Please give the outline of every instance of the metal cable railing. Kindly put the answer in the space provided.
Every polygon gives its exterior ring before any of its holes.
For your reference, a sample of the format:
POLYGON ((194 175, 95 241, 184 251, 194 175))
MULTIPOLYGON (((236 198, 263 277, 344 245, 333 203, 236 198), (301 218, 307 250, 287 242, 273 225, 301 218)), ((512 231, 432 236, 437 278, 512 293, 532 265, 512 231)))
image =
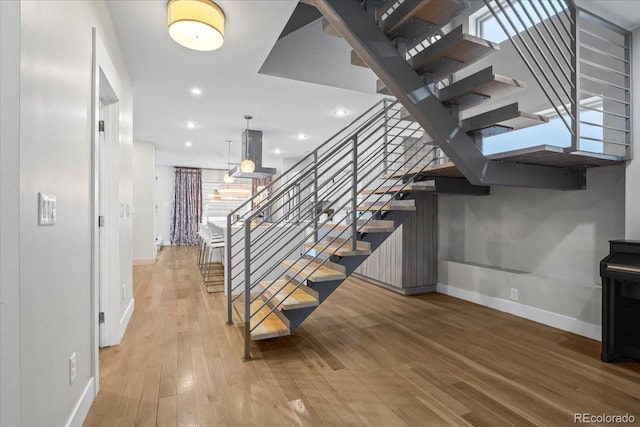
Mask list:
POLYGON ((415 177, 402 174, 418 165, 423 167, 438 161, 435 145, 425 142, 424 132, 418 124, 401 118, 400 106, 394 101, 385 100, 370 109, 326 143, 319 147, 271 183, 265 190, 272 194, 258 206, 252 206, 260 193, 228 216, 225 285, 227 296, 227 323, 233 323, 234 301, 243 298, 243 310, 237 312, 245 327, 245 357, 250 358, 249 347, 251 335, 279 305, 274 300, 277 294, 284 301, 303 285, 305 281, 323 266, 327 259, 326 250, 339 248, 358 249, 358 229, 369 222, 385 209, 386 205, 412 183, 415 177), (249 211, 240 217, 242 227, 234 227, 233 223, 243 208, 249 211), (294 258, 295 270, 284 268, 281 263, 294 258), (386 195, 382 188, 390 183, 392 191, 386 195), (328 206, 335 212, 322 218, 328 206), (341 221, 332 223, 338 215, 343 215, 341 221), (371 186, 371 192, 363 194, 371 186))
POLYGON ((563 124, 571 134, 571 146, 566 150, 572 152, 594 152, 616 156, 621 159, 631 159, 631 99, 630 95, 631 47, 631 33, 626 30, 576 6, 573 0, 483 0, 488 9, 514 47, 563 124))
POLYGON ((576 7, 575 14, 579 77, 578 83, 579 135, 576 145, 576 151, 595 151, 618 156, 623 159, 631 159, 631 36, 630 32, 582 9, 576 7))
POLYGON ((522 0, 483 0, 485 4, 510 41, 538 84, 558 116, 572 136, 572 140, 576 139, 577 114, 573 106, 576 99, 576 54, 575 43, 560 45, 556 40, 572 39, 571 25, 567 26, 567 21, 571 21, 571 17, 559 11, 554 2, 558 1, 563 11, 569 7, 568 0, 555 0, 551 2, 544 0, 534 0, 526 2, 522 0), (538 27, 539 22, 550 22, 551 26, 546 26, 546 35, 538 27), (559 55, 569 60, 570 64, 560 64, 559 55), (533 20, 533 15, 538 16, 540 21, 533 20), (551 64, 548 56, 552 57, 555 65, 551 64))

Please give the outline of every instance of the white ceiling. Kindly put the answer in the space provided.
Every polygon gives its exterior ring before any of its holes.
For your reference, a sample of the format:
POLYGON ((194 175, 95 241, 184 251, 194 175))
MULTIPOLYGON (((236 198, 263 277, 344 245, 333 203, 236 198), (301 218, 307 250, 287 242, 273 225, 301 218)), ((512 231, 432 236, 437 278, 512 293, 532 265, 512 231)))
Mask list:
MULTIPOLYGON (((237 0, 217 1, 226 14, 225 43, 221 49, 211 52, 197 52, 181 47, 170 39, 167 29, 166 0, 135 0, 123 1, 109 0, 108 5, 128 63, 134 86, 134 140, 154 142, 158 148, 158 164, 224 168, 227 160, 225 139, 232 139, 232 162, 239 162, 241 134, 245 127, 244 114, 255 116, 250 128, 264 131, 263 163, 267 166, 280 167, 280 157, 297 157, 323 142, 357 115, 381 98, 377 95, 258 74, 298 2, 294 0, 237 0), (342 107, 351 113, 345 118, 336 118, 332 112, 342 107), (194 85, 204 90, 200 97, 191 96, 190 90, 194 85), (300 133, 308 135, 308 139, 301 141, 295 137, 300 133), (187 129, 187 121, 194 121, 196 129, 187 129), (192 148, 185 147, 185 141, 192 141, 192 148), (276 148, 282 150, 282 155, 273 154, 276 148)), ((632 28, 640 24, 640 0, 577 0, 577 4, 627 28, 632 28)))
POLYGON ((618 25, 630 30, 640 26, 640 0, 575 0, 576 5, 604 18, 618 25))
POLYGON ((239 162, 241 134, 247 125, 242 115, 254 115, 250 128, 264 131, 263 162, 266 166, 280 167, 280 157, 296 157, 317 146, 378 100, 380 96, 257 74, 297 4, 296 0, 245 1, 241 0, 217 1, 226 14, 225 43, 221 49, 210 52, 197 52, 181 47, 170 39, 167 29, 166 0, 135 0, 131 1, 109 1, 108 5, 132 76, 134 92, 134 140, 153 142, 158 150, 158 163, 163 164, 224 168, 227 161, 226 139, 232 139, 232 161, 239 162), (350 115, 338 119, 332 113, 339 108, 347 109, 350 115), (201 96, 195 97, 189 91, 194 85, 204 90, 201 96), (308 139, 301 141, 296 138, 299 133, 309 135, 308 139), (187 129, 188 120, 196 124, 196 129, 187 129), (280 156, 272 152, 277 148, 283 151, 280 156), (186 140, 194 144, 189 149, 184 144, 186 140))

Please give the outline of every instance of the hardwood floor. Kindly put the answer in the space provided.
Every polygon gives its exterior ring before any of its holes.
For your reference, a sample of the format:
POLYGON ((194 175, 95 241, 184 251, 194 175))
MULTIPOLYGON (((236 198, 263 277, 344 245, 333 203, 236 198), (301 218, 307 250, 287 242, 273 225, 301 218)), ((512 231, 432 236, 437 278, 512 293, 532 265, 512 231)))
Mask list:
POLYGON ((135 312, 121 346, 100 350, 100 391, 85 422, 85 426, 278 426, 291 425, 322 426, 533 425, 548 426, 574 424, 574 413, 622 415, 629 412, 640 424, 640 362, 605 364, 599 361, 600 343, 439 294, 416 297, 403 297, 352 278, 346 282, 292 336, 253 343, 254 362, 242 362, 242 336, 239 327, 225 326, 224 295, 206 293, 196 266, 193 248, 163 248, 158 265, 134 267, 135 312))

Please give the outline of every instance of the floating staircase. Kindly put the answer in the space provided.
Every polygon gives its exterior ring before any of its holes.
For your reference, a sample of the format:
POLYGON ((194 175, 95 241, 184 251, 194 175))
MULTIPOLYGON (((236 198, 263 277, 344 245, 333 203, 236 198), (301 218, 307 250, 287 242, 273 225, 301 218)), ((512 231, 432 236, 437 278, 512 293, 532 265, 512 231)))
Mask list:
MULTIPOLYGON (((502 107, 487 103, 528 89, 523 81, 497 74, 491 65, 458 80, 453 74, 500 50, 497 44, 464 33, 462 25, 443 33, 452 19, 467 10, 466 0, 310 0, 324 14, 323 29, 326 33, 343 37, 353 48, 351 63, 369 67, 378 75, 377 91, 397 98, 380 101, 229 215, 227 219, 225 285, 227 300, 227 324, 233 324, 234 309, 243 324, 246 361, 251 358, 251 341, 289 335, 404 222, 416 212, 416 200, 434 192, 488 195, 490 185, 569 189, 584 188, 585 167, 619 163, 624 158, 578 151, 580 138, 577 108, 580 76, 574 74, 569 82, 575 93, 570 102, 554 103, 554 108, 570 111, 572 150, 543 146, 485 157, 482 151, 483 138, 548 123, 548 116, 521 110, 519 102, 506 102, 502 107), (490 105, 485 111, 461 117, 460 111, 490 105)), ((496 17, 503 3, 484 0, 496 17)), ((569 17, 577 20, 580 11, 568 0, 569 17)), ((529 58, 513 43, 528 66, 540 58, 529 58)), ((568 54, 575 63, 578 59, 576 48, 568 54)))
MULTIPOLYGON (((519 57, 531 71, 542 92, 565 125, 571 137, 571 146, 559 152, 553 145, 549 153, 554 162, 547 161, 544 151, 549 145, 541 144, 530 151, 514 150, 501 156, 484 156, 482 139, 533 126, 548 124, 549 116, 521 110, 512 96, 519 91, 528 90, 522 80, 496 74, 491 66, 460 79, 455 74, 489 55, 499 54, 500 46, 487 40, 465 33, 461 24, 445 30, 455 17, 465 13, 468 2, 461 0, 395 0, 358 2, 334 0, 311 0, 324 16, 326 31, 344 38, 352 47, 351 64, 370 68, 379 78, 376 87, 378 93, 394 96, 403 107, 402 118, 418 122, 472 186, 507 185, 531 187, 573 189, 584 188, 585 167, 620 163, 629 158, 629 142, 630 128, 627 124, 616 128, 621 136, 616 142, 603 137, 592 140, 605 144, 611 153, 589 153, 579 148, 593 137, 579 133, 582 126, 594 125, 606 130, 607 125, 580 120, 580 100, 598 92, 587 90, 585 81, 595 81, 626 92, 626 96, 618 96, 616 101, 628 106, 630 84, 627 80, 622 84, 576 73, 575 63, 593 64, 594 47, 579 47, 571 31, 581 31, 590 36, 597 31, 572 25, 585 13, 570 0, 559 0, 563 7, 559 9, 533 5, 529 8, 514 9, 512 4, 520 4, 521 0, 506 3, 495 0, 483 0, 488 9, 507 33, 519 57), (461 117, 461 112, 506 97, 512 101, 498 106, 493 102, 485 110, 471 117, 461 117), (537 16, 543 28, 528 25, 533 15, 537 16), (580 48, 588 49, 591 53, 588 59, 580 58, 580 48), (613 154, 616 144, 622 154, 613 154), (438 19, 425 18, 429 13, 438 19), (432 25, 425 25, 431 19, 432 25)), ((612 46, 628 48, 629 34, 621 32, 623 40, 611 41, 612 46)), ((616 57, 625 62, 616 73, 626 76, 629 68, 629 58, 616 57)), ((620 113, 622 109, 609 107, 598 110, 613 116, 620 113)), ((596 66, 603 72, 611 69, 601 63, 596 66)), ((611 30, 606 23, 602 23, 605 32, 611 30)), ((601 34, 598 39, 606 41, 607 37, 601 34)), ((623 114, 626 121, 630 114, 623 114)))

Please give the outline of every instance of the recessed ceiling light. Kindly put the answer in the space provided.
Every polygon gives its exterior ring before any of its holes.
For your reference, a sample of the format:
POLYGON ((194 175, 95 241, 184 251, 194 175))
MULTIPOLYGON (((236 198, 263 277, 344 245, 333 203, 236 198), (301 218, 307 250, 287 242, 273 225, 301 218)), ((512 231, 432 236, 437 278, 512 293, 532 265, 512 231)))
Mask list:
POLYGON ((197 87, 193 87, 191 90, 191 93, 194 95, 198 96, 202 94, 202 90, 201 89, 197 87))
POLYGON ((187 121, 187 128, 192 129, 196 128, 195 127, 195 123, 193 121, 189 121, 188 123, 187 121))
POLYGON ((277 148, 274 150, 274 154, 279 155, 277 154, 281 154, 281 150, 277 148))
POLYGON ((297 139, 301 140, 305 140, 308 139, 308 136, 302 133, 300 133, 299 135, 298 133, 297 139))
POLYGON ((190 147, 192 146, 192 142, 190 141, 186 141, 185 144, 186 147, 190 147))
POLYGON ((334 115, 337 117, 343 117, 347 115, 349 113, 346 110, 342 109, 338 109, 334 111, 334 115))

